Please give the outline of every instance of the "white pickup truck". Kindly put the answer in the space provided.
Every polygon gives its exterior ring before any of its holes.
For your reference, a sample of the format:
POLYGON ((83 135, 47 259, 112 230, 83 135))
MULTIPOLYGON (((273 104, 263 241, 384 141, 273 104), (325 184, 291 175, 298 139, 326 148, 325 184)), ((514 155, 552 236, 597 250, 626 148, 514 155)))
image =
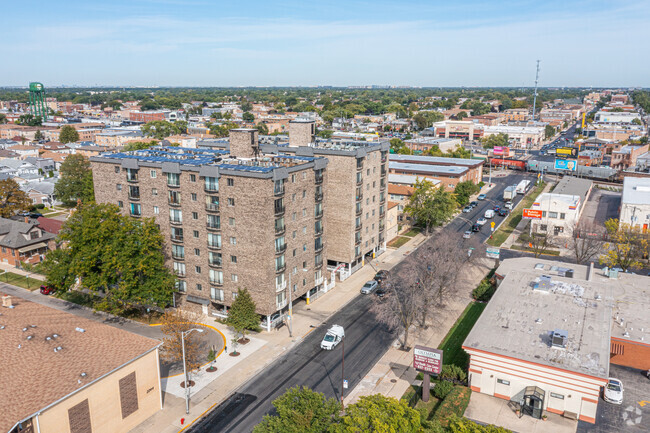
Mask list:
POLYGON ((345 336, 344 329, 341 325, 334 325, 329 328, 320 345, 321 349, 332 350, 335 346, 339 344, 345 336))

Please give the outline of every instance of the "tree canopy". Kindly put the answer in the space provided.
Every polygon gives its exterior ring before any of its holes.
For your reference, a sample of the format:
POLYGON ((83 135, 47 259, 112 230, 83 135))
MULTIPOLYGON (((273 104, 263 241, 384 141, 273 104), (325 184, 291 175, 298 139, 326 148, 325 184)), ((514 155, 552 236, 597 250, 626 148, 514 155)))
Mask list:
POLYGON ((415 410, 409 407, 405 401, 399 401, 393 398, 378 394, 367 396, 362 396, 357 403, 348 406, 344 415, 339 423, 334 425, 330 432, 337 433, 378 432, 411 433, 419 432, 421 427, 420 414, 415 410))
POLYGON ((0 216, 4 218, 8 218, 18 213, 27 209, 31 206, 31 202, 25 192, 21 190, 15 179, 9 178, 8 179, 0 180, 0 216))
POLYGON ((619 219, 610 219, 605 222, 608 238, 608 242, 604 244, 605 254, 600 257, 600 262, 610 267, 619 267, 625 271, 634 268, 639 268, 643 266, 641 260, 644 256, 647 257, 649 250, 649 244, 648 237, 641 230, 638 226, 634 227, 627 223, 619 223, 619 219))
POLYGON ((154 146, 156 146, 160 143, 156 140, 152 140, 148 142, 146 141, 135 141, 126 143, 122 150, 125 151, 131 151, 147 149, 154 146))
POLYGON ((237 296, 230 309, 226 320, 226 324, 234 329, 237 334, 243 334, 247 330, 257 330, 260 325, 260 316, 255 312, 256 308, 255 304, 248 290, 244 288, 238 290, 237 296))
POLYGON ((79 135, 76 129, 72 126, 68 125, 64 125, 61 129, 59 135, 59 141, 64 144, 73 142, 77 142, 79 139, 79 135))
POLYGON ((171 303, 174 289, 175 278, 164 263, 163 246, 163 238, 158 227, 153 219, 138 220, 122 215, 116 205, 108 204, 91 204, 83 206, 68 219, 60 231, 58 240, 63 243, 64 247, 49 252, 42 266, 47 276, 47 283, 61 291, 67 291, 74 288, 78 279, 81 287, 101 296, 101 300, 96 306, 102 309, 118 312, 134 308, 144 309, 150 306, 165 307, 171 303))
POLYGON ((509 139, 508 134, 502 133, 494 134, 482 138, 481 141, 484 148, 488 149, 492 149, 495 147, 507 147, 509 144, 509 139))
POLYGON ((73 154, 68 156, 61 165, 59 173, 59 179, 55 185, 54 191, 58 199, 68 206, 74 206, 79 199, 83 203, 89 203, 94 201, 94 189, 92 173, 90 162, 86 157, 80 154, 73 154))
POLYGON ((148 122, 140 128, 145 136, 152 137, 158 140, 161 140, 171 135, 186 133, 187 127, 187 123, 184 121, 171 122, 163 120, 157 120, 148 122))
POLYGON ((474 194, 480 191, 480 187, 473 182, 469 180, 468 181, 460 182, 456 185, 454 192, 455 197, 457 202, 459 206, 465 206, 469 201, 469 197, 474 194))
POLYGON ((35 116, 31 114, 22 114, 15 122, 16 124, 30 126, 41 126, 42 124, 42 118, 39 116, 35 116))
POLYGON ((444 185, 436 188, 432 182, 426 179, 417 179, 414 185, 414 191, 409 200, 409 203, 405 206, 404 211, 416 220, 416 222, 424 227, 428 234, 433 228, 439 226, 451 220, 457 207, 457 203, 453 194, 445 190, 444 185))

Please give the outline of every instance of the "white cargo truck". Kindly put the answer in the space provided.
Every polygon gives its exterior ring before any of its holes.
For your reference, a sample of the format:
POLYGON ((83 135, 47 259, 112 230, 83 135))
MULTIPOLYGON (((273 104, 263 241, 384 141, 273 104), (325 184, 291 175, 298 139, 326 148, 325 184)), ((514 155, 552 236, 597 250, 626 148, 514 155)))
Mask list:
POLYGON ((516 188, 516 190, 517 194, 525 194, 528 189, 530 185, 530 180, 523 180, 521 181, 520 181, 516 188))
POLYGON ((329 328, 320 345, 321 349, 331 350, 337 345, 341 342, 345 335, 343 326, 338 325, 334 325, 329 328))
POLYGON ((506 187, 503 194, 503 200, 507 202, 513 200, 515 197, 517 193, 517 185, 512 185, 507 187, 506 187))

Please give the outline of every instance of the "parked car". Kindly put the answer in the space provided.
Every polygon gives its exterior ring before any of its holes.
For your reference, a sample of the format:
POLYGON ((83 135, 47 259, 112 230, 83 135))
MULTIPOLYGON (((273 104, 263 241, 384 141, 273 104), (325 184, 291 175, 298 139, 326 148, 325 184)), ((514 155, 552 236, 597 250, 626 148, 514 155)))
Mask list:
POLYGON ((622 382, 620 380, 613 378, 609 378, 607 384, 604 388, 603 395, 604 400, 610 403, 617 404, 622 404, 623 400, 623 394, 624 390, 622 382))
POLYGON ((41 213, 37 212, 32 212, 28 215, 32 218, 38 218, 44 216, 41 213))
POLYGON ((462 211, 464 213, 470 213, 473 209, 473 207, 468 205, 464 207, 462 211))
POLYGON ((485 200, 487 198, 486 194, 480 194, 477 198, 477 200, 485 200))
POLYGON ((511 200, 510 202, 507 202, 504 206, 504 208, 511 210, 514 208, 514 204, 511 200))
POLYGON ((337 345, 341 342, 345 335, 343 326, 338 325, 334 325, 329 328, 320 345, 321 349, 331 350, 337 345))
POLYGON ((498 214, 499 216, 504 217, 508 215, 509 211, 506 209, 500 209, 498 212, 498 214))
POLYGON ((369 294, 373 292, 378 286, 378 282, 374 280, 370 280, 372 281, 367 281, 361 289, 361 294, 369 294))
POLYGON ((481 229, 481 225, 477 224, 474 224, 472 227, 472 232, 479 232, 481 229))
POLYGON ((470 230, 468 230, 464 232, 463 237, 465 239, 469 239, 471 237, 472 233, 472 231, 470 230))
POLYGON ((468 204, 473 208, 474 208, 478 206, 478 202, 476 201, 472 201, 468 204))
POLYGON ((50 286, 45 285, 41 285, 40 288, 40 293, 44 295, 49 295, 54 293, 55 291, 55 289, 50 286))
POLYGON ((483 218, 479 218, 476 222, 476 224, 481 226, 487 223, 487 219, 482 217, 483 218))
POLYGON ((380 283, 388 277, 389 271, 385 270, 381 270, 377 272, 374 277, 374 280, 380 283))

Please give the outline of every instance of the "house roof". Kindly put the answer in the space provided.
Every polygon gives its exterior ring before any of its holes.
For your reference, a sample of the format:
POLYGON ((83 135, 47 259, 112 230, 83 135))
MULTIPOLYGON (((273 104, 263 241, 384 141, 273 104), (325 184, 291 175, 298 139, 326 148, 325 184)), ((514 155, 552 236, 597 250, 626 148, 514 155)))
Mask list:
POLYGON ((397 195, 408 196, 412 195, 415 189, 413 187, 405 185, 398 185, 389 183, 388 186, 388 194, 391 195, 397 195))
POLYGON ((58 220, 50 218, 42 217, 38 217, 37 219, 39 227, 45 231, 54 234, 58 234, 62 227, 65 222, 58 220))
POLYGON ((389 210, 397 206, 398 206, 399 203, 391 201, 388 201, 387 209, 389 210))
POLYGON ((21 188, 23 191, 28 192, 31 190, 48 195, 52 195, 54 192, 54 183, 49 181, 31 181, 22 185, 21 188))
POLYGON ((26 145, 19 144, 19 145, 12 146, 7 149, 12 150, 34 150, 34 151, 38 149, 37 147, 26 145))
POLYGON ((0 431, 7 432, 16 424, 61 399, 84 388, 96 380, 158 347, 160 342, 107 325, 12 296, 13 308, 0 308, 0 318, 2 343, 0 347, 0 363, 3 367, 3 385, 0 389, 0 431))
POLYGON ((4 218, 0 218, 0 246, 6 247, 14 249, 46 241, 54 238, 55 236, 50 233, 45 233, 40 237, 33 239, 26 239, 24 235, 36 227, 36 224, 28 223, 4 218))

